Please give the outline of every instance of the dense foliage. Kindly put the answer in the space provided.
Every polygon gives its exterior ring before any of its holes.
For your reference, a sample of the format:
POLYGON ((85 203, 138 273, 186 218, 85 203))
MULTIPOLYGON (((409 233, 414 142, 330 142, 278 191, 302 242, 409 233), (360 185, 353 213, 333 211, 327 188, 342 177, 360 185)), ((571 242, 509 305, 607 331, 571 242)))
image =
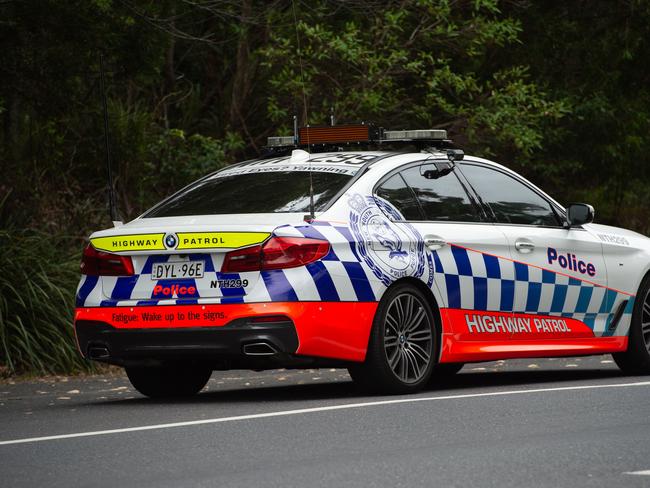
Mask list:
POLYGON ((49 373, 76 371, 89 368, 76 351, 71 323, 73 312, 72 305, 78 277, 78 254, 65 250, 71 247, 70 240, 62 236, 54 238, 42 232, 17 230, 13 232, 0 231, 0 243, 2 250, 0 261, 2 272, 0 276, 0 354, 7 372, 27 370, 49 373))
POLYGON ((446 128, 457 143, 473 154, 493 158, 522 172, 562 201, 585 201, 596 205, 597 220, 650 233, 650 168, 648 164, 650 121, 650 2, 639 0, 508 1, 488 0, 82 0, 0 1, 0 160, 4 177, 0 185, 0 228, 2 232, 1 362, 11 369, 70 369, 79 365, 52 336, 57 329, 69 342, 69 324, 75 272, 71 271, 89 231, 110 225, 107 213, 101 93, 99 87, 99 53, 106 63, 108 108, 119 208, 124 218, 132 218, 156 201, 200 175, 230 162, 259 154, 268 135, 289 133, 293 114, 303 123, 326 123, 332 113, 339 122, 373 121, 387 128, 446 128), (61 349, 61 360, 52 359, 42 351, 61 349), (34 308, 46 292, 49 310, 34 308), (18 253, 21 259, 7 259, 8 252, 18 253))

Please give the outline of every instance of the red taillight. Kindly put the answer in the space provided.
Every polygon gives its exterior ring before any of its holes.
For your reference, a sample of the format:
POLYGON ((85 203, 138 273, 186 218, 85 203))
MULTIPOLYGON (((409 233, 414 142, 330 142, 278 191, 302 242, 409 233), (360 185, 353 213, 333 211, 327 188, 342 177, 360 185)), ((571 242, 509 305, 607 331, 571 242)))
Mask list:
POLYGON ((132 261, 129 256, 121 256, 96 250, 90 243, 84 250, 80 267, 82 274, 88 275, 111 276, 127 276, 135 274, 132 261))
POLYGON ((262 269, 278 269, 296 267, 304 265, 322 258, 326 256, 330 249, 329 242, 321 240, 305 238, 281 237, 276 237, 267 241, 262 248, 262 269))
POLYGON ((261 270, 261 246, 259 245, 254 246, 243 249, 230 252, 226 254, 221 270, 222 273, 230 272, 235 273, 240 272, 261 270))
POLYGON ((290 268, 301 266, 315 261, 324 257, 329 253, 330 247, 329 242, 322 240, 306 238, 282 237, 273 237, 261 246, 255 246, 227 253, 221 271, 225 273, 230 272, 234 273, 240 272, 290 268))

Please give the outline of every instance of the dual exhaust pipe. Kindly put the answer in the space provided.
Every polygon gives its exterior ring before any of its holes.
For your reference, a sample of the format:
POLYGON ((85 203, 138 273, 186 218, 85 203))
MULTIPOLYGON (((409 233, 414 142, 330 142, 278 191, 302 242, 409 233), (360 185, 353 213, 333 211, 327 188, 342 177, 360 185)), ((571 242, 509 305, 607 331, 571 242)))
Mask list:
MULTIPOLYGON (((268 342, 254 342, 245 344, 242 347, 243 354, 247 356, 271 356, 279 353, 279 350, 275 346, 268 342)), ((88 358, 94 360, 105 360, 110 358, 110 352, 107 347, 99 345, 93 345, 88 348, 88 358)))

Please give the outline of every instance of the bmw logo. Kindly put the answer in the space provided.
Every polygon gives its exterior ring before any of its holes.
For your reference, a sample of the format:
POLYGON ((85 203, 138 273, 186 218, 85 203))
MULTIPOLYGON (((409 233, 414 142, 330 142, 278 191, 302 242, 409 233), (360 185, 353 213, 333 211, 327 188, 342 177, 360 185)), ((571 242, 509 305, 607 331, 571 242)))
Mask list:
POLYGON ((177 237, 173 234, 167 234, 165 238, 165 246, 170 249, 172 249, 176 247, 178 242, 177 237))

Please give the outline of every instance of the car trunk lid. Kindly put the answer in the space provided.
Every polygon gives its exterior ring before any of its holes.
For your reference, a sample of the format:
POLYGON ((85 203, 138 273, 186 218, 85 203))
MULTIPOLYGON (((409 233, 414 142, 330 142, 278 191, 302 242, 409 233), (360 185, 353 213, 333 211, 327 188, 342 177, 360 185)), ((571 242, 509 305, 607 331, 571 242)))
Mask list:
POLYGON ((254 214, 250 215, 234 215, 138 219, 126 225, 94 234, 90 241, 97 250, 130 256, 133 263, 134 276, 101 276, 103 296, 111 301, 135 300, 156 303, 161 300, 172 300, 176 303, 194 303, 200 298, 221 298, 225 301, 240 301, 253 289, 260 279, 260 272, 221 273, 221 268, 226 254, 233 250, 258 245, 267 240, 278 226, 302 221, 302 214, 254 214))

